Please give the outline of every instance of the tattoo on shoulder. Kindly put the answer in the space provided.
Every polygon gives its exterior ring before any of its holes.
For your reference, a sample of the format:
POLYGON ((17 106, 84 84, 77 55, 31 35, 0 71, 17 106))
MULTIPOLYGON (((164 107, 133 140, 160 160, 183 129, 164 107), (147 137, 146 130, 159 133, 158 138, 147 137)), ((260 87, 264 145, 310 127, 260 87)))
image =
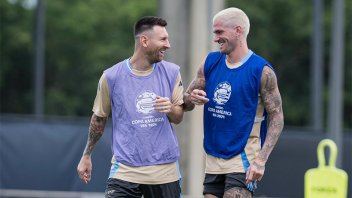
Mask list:
POLYGON ((264 67, 263 71, 263 75, 264 81, 263 89, 267 91, 270 91, 275 89, 277 85, 276 80, 277 82, 276 76, 272 70, 273 69, 267 68, 269 67, 264 67))
POLYGON ((273 112, 271 111, 277 112, 281 111, 281 105, 282 103, 280 94, 278 90, 276 75, 274 73, 270 68, 266 67, 265 67, 263 71, 261 82, 262 83, 261 88, 261 94, 265 107, 268 112, 273 112))

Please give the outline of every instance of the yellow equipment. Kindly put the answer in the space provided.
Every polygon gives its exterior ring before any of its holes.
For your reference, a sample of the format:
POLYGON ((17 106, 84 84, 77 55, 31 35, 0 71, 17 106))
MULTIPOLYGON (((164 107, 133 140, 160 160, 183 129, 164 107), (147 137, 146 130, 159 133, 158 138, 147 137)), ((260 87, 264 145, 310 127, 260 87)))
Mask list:
POLYGON ((337 149, 336 145, 332 140, 328 139, 323 139, 319 144, 317 149, 318 159, 318 168, 309 169, 305 174, 304 179, 304 192, 305 198, 347 198, 347 192, 348 176, 346 172, 340 169, 336 168, 337 149), (327 147, 330 149, 330 156, 329 163, 325 166, 325 159, 324 148, 327 147))

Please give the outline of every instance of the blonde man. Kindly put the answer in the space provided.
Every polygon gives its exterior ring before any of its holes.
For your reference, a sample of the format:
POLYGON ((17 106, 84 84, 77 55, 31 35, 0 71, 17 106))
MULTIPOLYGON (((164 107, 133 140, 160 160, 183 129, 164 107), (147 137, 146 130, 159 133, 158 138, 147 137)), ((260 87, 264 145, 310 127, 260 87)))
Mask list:
POLYGON ((203 195, 207 198, 221 197, 228 198, 243 198, 252 197, 254 191, 257 187, 257 181, 261 180, 264 174, 265 165, 281 133, 284 124, 281 98, 275 74, 272 67, 267 61, 250 50, 247 45, 247 37, 250 27, 249 19, 243 11, 237 8, 228 8, 217 13, 213 19, 214 42, 219 43, 221 51, 209 53, 198 69, 196 77, 189 86, 184 96, 184 110, 191 110, 197 105, 204 105, 204 149, 206 153, 206 163, 203 195))

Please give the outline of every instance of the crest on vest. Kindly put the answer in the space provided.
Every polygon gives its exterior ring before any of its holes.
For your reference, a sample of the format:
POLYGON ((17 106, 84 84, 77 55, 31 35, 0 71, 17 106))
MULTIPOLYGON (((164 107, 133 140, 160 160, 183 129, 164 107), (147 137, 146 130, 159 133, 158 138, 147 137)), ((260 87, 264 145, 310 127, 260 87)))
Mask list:
POLYGON ((224 105, 230 99, 231 93, 231 87, 230 83, 226 82, 223 82, 219 83, 215 89, 214 93, 214 97, 213 99, 216 104, 220 105, 224 105))
POLYGON ((155 102, 156 98, 156 94, 154 92, 150 91, 144 91, 144 92, 137 96, 136 101, 136 108, 137 112, 145 114, 149 114, 153 112, 154 110, 154 106, 153 106, 155 102))

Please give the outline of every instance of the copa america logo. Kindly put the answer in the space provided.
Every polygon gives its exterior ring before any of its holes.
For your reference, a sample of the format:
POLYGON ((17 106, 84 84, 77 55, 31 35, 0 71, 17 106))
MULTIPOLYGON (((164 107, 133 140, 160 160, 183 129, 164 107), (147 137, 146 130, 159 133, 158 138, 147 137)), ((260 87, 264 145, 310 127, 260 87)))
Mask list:
POLYGON ((213 100, 219 105, 224 105, 229 99, 231 95, 231 85, 227 82, 226 81, 224 82, 219 83, 215 89, 214 96, 213 100))
POLYGON ((154 106, 153 106, 155 102, 156 96, 156 95, 154 92, 150 91, 146 91, 136 97, 136 106, 137 112, 145 114, 148 114, 154 111, 154 106))

